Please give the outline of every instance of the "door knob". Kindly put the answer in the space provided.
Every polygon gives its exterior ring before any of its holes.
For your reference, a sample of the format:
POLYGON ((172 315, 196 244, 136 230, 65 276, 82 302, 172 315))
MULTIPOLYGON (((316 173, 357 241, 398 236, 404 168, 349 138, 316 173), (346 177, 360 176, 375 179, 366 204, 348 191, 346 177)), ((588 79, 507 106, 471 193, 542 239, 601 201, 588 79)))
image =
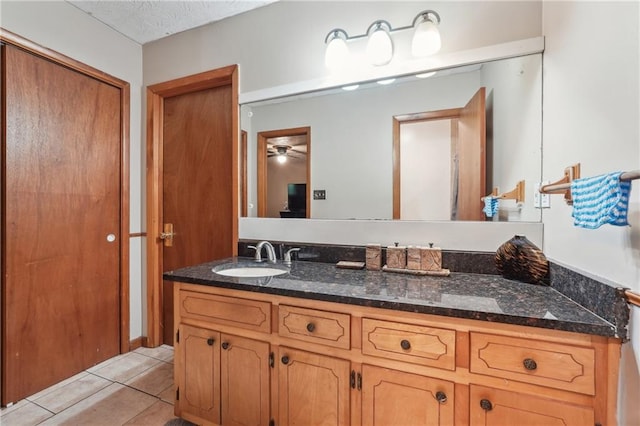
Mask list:
POLYGON ((161 233, 159 238, 164 241, 164 246, 167 247, 172 247, 173 245, 173 239, 175 235, 174 231, 173 230, 173 224, 171 223, 165 223, 163 227, 163 232, 161 233))

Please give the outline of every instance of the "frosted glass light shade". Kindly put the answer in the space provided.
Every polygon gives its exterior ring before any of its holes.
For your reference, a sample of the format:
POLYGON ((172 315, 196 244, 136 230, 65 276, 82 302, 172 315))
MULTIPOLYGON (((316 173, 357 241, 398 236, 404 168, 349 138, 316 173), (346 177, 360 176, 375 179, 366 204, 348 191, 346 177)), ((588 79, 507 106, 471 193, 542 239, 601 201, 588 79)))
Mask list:
POLYGON ((430 20, 425 20, 416 26, 412 41, 411 51, 413 56, 418 57, 428 56, 437 53, 441 47, 441 39, 439 31, 436 24, 430 20))
POLYGON ((349 50, 345 40, 339 37, 335 37, 329 42, 326 48, 325 55, 325 66, 331 70, 335 70, 339 69, 345 65, 349 54, 349 50))
POLYGON ((282 164, 286 163, 287 160, 286 155, 279 155, 275 158, 277 158, 277 162, 280 164, 282 164))
POLYGON ((384 28, 378 28, 371 33, 369 37, 366 49, 366 54, 369 61, 372 65, 379 66, 388 64, 391 60, 393 56, 393 43, 389 33, 384 28))

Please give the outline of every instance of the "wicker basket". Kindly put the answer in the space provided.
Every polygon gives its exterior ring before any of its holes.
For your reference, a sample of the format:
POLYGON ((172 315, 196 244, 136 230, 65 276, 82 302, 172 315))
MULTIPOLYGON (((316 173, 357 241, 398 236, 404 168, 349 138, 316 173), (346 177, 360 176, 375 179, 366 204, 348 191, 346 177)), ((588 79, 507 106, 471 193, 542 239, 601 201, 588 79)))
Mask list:
POLYGON ((524 236, 517 235, 500 246, 496 252, 495 260, 498 271, 507 279, 512 279, 528 283, 541 284, 545 284, 542 280, 547 277, 549 268, 548 261, 541 250, 524 236))

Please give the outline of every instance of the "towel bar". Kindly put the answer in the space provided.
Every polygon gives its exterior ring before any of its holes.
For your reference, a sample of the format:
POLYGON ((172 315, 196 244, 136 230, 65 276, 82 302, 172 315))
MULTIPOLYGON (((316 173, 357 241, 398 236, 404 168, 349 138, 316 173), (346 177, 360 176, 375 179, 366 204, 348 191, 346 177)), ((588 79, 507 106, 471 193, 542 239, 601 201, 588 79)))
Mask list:
POLYGON ((539 193, 549 194, 564 193, 564 199, 567 204, 572 205, 573 201, 571 194, 570 188, 572 180, 580 178, 580 163, 578 163, 564 169, 564 177, 553 183, 541 186, 539 189, 539 193))
POLYGON ((483 201, 488 197, 493 197, 499 199, 512 199, 519 203, 523 203, 525 198, 525 180, 519 181, 514 189, 508 192, 499 195, 499 191, 497 187, 494 187, 491 193, 485 196, 480 199, 483 201))
POLYGON ((624 295, 628 303, 636 306, 640 307, 640 294, 634 292, 628 289, 624 289, 624 295))
MULTIPOLYGON (((565 176, 557 182, 540 187, 539 192, 546 194, 565 193, 565 200, 570 206, 573 202, 570 191, 571 185, 571 181, 580 177, 580 163, 565 169, 565 176)), ((628 181, 640 179, 640 170, 634 170, 632 171, 625 172, 620 175, 620 181, 628 181)))

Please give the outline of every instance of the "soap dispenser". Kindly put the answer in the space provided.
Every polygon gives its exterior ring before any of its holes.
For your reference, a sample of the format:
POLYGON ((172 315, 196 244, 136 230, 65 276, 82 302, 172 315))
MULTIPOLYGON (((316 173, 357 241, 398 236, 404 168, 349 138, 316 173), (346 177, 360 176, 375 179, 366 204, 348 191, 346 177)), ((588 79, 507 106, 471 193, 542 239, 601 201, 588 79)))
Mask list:
POLYGON ((442 268, 442 253, 441 248, 437 247, 433 247, 433 243, 429 243, 429 247, 421 247, 421 266, 422 270, 431 271, 440 271, 442 268))

